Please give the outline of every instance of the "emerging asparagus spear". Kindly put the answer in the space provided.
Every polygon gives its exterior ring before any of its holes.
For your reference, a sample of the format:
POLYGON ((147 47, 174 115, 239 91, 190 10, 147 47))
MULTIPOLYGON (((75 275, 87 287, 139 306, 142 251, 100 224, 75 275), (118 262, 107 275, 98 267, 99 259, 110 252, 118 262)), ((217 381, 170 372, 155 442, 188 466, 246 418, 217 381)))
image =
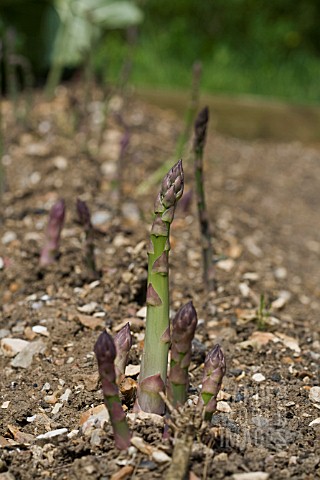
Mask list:
POLYGON ((183 405, 187 399, 188 382, 188 369, 191 359, 191 355, 192 339, 193 339, 197 323, 197 316, 196 311, 191 301, 179 310, 172 323, 171 346, 171 354, 170 371, 168 381, 168 391, 169 399, 175 407, 177 404, 183 405))
POLYGON ((177 202, 182 196, 184 184, 184 177, 181 160, 167 173, 162 182, 161 189, 157 197, 154 209, 155 217, 151 231, 151 236, 148 251, 148 273, 146 329, 139 384, 136 408, 151 413, 163 414, 165 409, 164 403, 158 393, 165 390, 167 372, 168 352, 170 339, 169 312, 168 254, 170 249, 169 236, 171 222, 172 223, 177 202))
POLYGON ((116 349, 115 367, 116 377, 116 383, 119 385, 124 376, 125 370, 127 363, 128 355, 132 345, 132 338, 130 330, 130 326, 129 321, 114 337, 114 341, 116 349))
POLYGON ((112 338, 105 330, 99 337, 94 347, 94 351, 97 358, 99 373, 101 379, 105 405, 108 410, 114 434, 115 444, 118 449, 123 450, 127 449, 130 445, 131 435, 126 421, 126 417, 119 398, 118 388, 116 384, 116 377, 114 363, 116 356, 116 348, 112 338))
POLYGON ((221 387, 223 377, 226 371, 226 364, 223 352, 218 343, 207 355, 205 360, 203 378, 201 391, 198 402, 197 407, 200 410, 204 410, 204 419, 210 421, 214 412, 216 411, 217 401, 217 396, 221 387))
POLYGON ((195 168, 196 190, 198 210, 202 246, 203 266, 203 275, 205 285, 208 291, 212 291, 215 287, 213 261, 213 253, 211 235, 208 214, 205 199, 203 175, 203 154, 206 138, 206 134, 209 117, 209 109, 206 107, 200 111, 195 122, 195 135, 193 148, 195 157, 195 168))
POLYGON ((96 267, 94 251, 94 229, 91 222, 91 217, 89 209, 85 202, 78 198, 76 203, 76 207, 80 224, 84 227, 85 235, 85 260, 86 264, 90 270, 96 277, 98 274, 96 267))
POLYGON ((40 259, 40 266, 46 266, 52 264, 56 259, 59 247, 61 231, 63 227, 65 215, 65 203, 63 199, 59 199, 53 206, 49 214, 49 219, 46 234, 46 238, 44 246, 41 252, 40 259))

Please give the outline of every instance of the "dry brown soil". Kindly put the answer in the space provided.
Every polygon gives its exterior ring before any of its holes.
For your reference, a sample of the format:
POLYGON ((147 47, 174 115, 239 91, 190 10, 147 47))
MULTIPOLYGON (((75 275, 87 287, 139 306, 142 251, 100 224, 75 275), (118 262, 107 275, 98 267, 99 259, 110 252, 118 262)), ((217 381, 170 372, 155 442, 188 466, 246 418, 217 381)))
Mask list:
MULTIPOLYGON (((154 199, 159 185, 152 186, 146 195, 137 196, 136 187, 173 154, 183 123, 171 110, 151 106, 131 97, 122 105, 120 98, 113 96, 101 136, 101 96, 98 91, 84 115, 81 94, 73 87, 60 89, 51 103, 35 93, 31 110, 22 102, 17 113, 7 101, 3 103, 4 162, 6 173, 6 191, 2 196, 0 234, 0 337, 28 340, 25 349, 37 348, 30 366, 23 368, 3 347, 0 357, 0 479, 144 479, 165 478, 171 461, 175 434, 179 438, 193 419, 201 373, 204 351, 219 341, 227 359, 227 371, 217 412, 212 422, 194 431, 188 478, 239 478, 233 474, 256 472, 255 479, 320 479, 320 421, 311 423, 320 416, 319 375, 320 347, 320 243, 319 210, 320 149, 295 142, 245 141, 210 133, 205 154, 205 185, 215 252, 217 291, 207 294, 202 281, 201 253, 195 201, 178 209, 173 225, 170 258, 171 306, 173 313, 185 302, 192 299, 198 312, 199 320, 191 368, 189 405, 178 415, 172 416, 177 428, 166 439, 162 439, 162 427, 152 418, 129 420, 135 436, 143 439, 145 444, 131 447, 128 453, 120 453, 115 449, 110 424, 81 427, 84 412, 103 403, 93 350, 98 334, 106 327, 113 333, 127 321, 131 321, 134 343, 129 364, 138 365, 143 342, 144 322, 142 309, 145 301, 147 256, 146 247, 154 199), (58 261, 46 269, 39 268, 39 257, 50 207, 61 196, 67 203, 67 212, 58 261), (84 235, 76 217, 75 203, 78 196, 90 206, 96 229, 96 257, 100 275, 98 280, 88 271, 83 260, 84 235), (130 142, 123 161, 122 198, 117 193, 116 172, 124 121, 129 128, 130 142), (38 436, 57 429, 67 429, 59 437, 44 439, 38 436), (262 294, 266 300, 262 315, 257 314, 262 294)), ((185 152, 185 193, 194 188, 192 163, 185 152)), ((125 406, 131 411, 133 398, 128 398, 125 406)))

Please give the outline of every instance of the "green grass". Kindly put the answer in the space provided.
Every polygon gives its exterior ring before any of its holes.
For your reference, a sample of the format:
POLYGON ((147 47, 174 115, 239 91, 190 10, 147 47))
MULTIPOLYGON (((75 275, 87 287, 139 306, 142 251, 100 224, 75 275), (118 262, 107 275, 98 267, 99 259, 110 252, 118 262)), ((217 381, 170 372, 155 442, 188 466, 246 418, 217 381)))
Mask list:
MULTIPOLYGON (((310 53, 294 52, 286 58, 271 56, 270 52, 262 52, 252 46, 251 51, 235 51, 221 45, 216 47, 212 55, 202 59, 203 67, 203 74, 201 86, 203 92, 215 94, 250 94, 275 98, 297 103, 320 103, 320 60, 310 53)), ((175 56, 161 46, 161 42, 142 39, 141 43, 134 49, 133 68, 131 80, 137 86, 178 89, 189 89, 191 84, 192 61, 188 61, 192 54, 175 56)), ((109 80, 113 82, 117 80, 127 48, 125 44, 118 38, 109 37, 108 42, 100 48, 96 56, 96 65, 109 80), (109 60, 107 67, 105 63, 106 56, 109 60)))

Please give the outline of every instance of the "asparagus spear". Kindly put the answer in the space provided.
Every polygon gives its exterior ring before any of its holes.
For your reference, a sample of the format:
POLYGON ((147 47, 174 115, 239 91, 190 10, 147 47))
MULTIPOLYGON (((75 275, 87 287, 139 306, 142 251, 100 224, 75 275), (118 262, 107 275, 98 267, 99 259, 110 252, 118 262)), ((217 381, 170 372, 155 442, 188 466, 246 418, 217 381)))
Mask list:
POLYGON ((208 214, 205 199, 203 175, 203 154, 206 138, 207 126, 209 118, 209 109, 206 107, 200 111, 195 122, 195 135, 193 148, 195 157, 195 168, 196 190, 201 239, 202 246, 203 266, 203 271, 204 283, 208 291, 212 291, 215 287, 213 261, 213 252, 210 228, 208 214))
POLYGON ((172 324, 171 345, 171 354, 170 371, 168 381, 168 393, 169 399, 173 404, 175 406, 184 404, 187 399, 188 382, 188 368, 190 364, 191 356, 192 339, 193 339, 197 323, 197 316, 196 311, 191 301, 190 301, 179 310, 174 319, 172 324))
POLYGON ((105 405, 109 412, 111 423, 113 428, 115 444, 118 449, 123 450, 127 449, 130 445, 131 435, 126 421, 126 417, 120 401, 118 388, 116 382, 116 378, 114 362, 116 357, 116 348, 112 338, 105 330, 99 337, 94 347, 94 351, 97 359, 99 374, 101 379, 105 405))
POLYGON ((128 355, 132 345, 132 337, 130 331, 130 326, 129 321, 114 337, 114 341, 116 349, 115 367, 116 377, 116 383, 119 385, 124 376, 127 363, 128 355))
POLYGON ((97 277, 98 273, 96 267, 95 257, 94 250, 94 230, 93 226, 91 222, 91 217, 89 209, 85 202, 78 198, 76 203, 76 207, 80 224, 84 227, 85 235, 85 260, 86 264, 92 273, 97 277))
POLYGON ((136 409, 141 409, 147 412, 163 414, 166 406, 158 393, 165 390, 169 344, 170 340, 169 311, 168 255, 170 248, 169 238, 170 226, 173 220, 176 204, 183 194, 184 178, 181 159, 167 174, 163 179, 160 191, 157 197, 154 208, 155 217, 151 231, 151 236, 148 251, 148 274, 146 331, 139 383, 136 409))
POLYGON ((204 411, 204 419, 210 421, 214 412, 216 411, 217 401, 217 396, 221 387, 223 377, 226 371, 226 364, 223 352, 219 345, 217 343, 207 355, 205 360, 204 367, 202 386, 197 406, 198 409, 204 411))
POLYGON ((41 252, 40 259, 40 266, 46 266, 52 264, 55 260, 58 252, 60 239, 61 231, 63 227, 65 215, 65 203, 63 199, 59 199, 53 206, 49 214, 49 219, 46 234, 46 238, 44 246, 41 252))

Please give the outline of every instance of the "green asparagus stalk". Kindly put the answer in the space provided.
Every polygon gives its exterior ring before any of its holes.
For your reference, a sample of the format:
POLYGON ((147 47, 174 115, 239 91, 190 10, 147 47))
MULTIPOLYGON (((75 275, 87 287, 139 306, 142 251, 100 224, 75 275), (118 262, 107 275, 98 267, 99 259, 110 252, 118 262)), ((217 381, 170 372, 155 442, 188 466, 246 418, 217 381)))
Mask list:
POLYGON ((204 367, 202 386, 197 406, 198 409, 204 411, 204 419, 210 421, 214 412, 216 411, 217 403, 217 396, 221 387, 223 377, 226 371, 226 364, 223 352, 218 343, 207 355, 205 360, 204 367))
POLYGON ((59 247, 61 232, 63 227, 65 215, 65 203, 63 199, 59 199, 53 206, 49 214, 49 219, 46 234, 46 238, 44 246, 41 252, 40 259, 40 265, 45 266, 49 265, 55 262, 59 247))
POLYGON ((130 445, 131 434, 126 421, 126 416, 124 412, 120 401, 118 387, 116 383, 116 376, 114 363, 116 356, 116 348, 112 337, 105 331, 99 336, 94 348, 94 350, 97 360, 104 398, 104 402, 110 416, 110 420, 113 428, 115 444, 118 449, 123 450, 127 449, 130 445))
POLYGON ((114 337, 114 341, 116 349, 115 367, 116 377, 116 383, 119 385, 124 377, 126 367, 129 353, 132 346, 132 338, 130 330, 130 326, 129 321, 114 337))
POLYGON ((163 414, 165 409, 164 403, 158 393, 165 390, 167 371, 168 354, 170 339, 169 308, 168 257, 170 247, 169 238, 170 226, 173 220, 177 202, 182 196, 184 184, 184 177, 181 159, 167 174, 162 181, 161 189, 157 197, 154 209, 155 217, 151 231, 151 236, 148 251, 148 274, 146 331, 139 383, 136 410, 140 408, 145 412, 163 414))
POLYGON ((93 226, 91 222, 91 217, 89 209, 85 202, 78 198, 76 203, 76 207, 80 224, 84 227, 85 235, 85 262, 90 271, 97 277, 98 273, 96 267, 94 248, 94 230, 93 226))
POLYGON ((196 311, 191 301, 190 301, 179 310, 172 323, 171 344, 171 354, 170 371, 168 379, 168 397, 174 406, 183 405, 187 399, 187 394, 189 382, 188 375, 188 369, 191 359, 191 354, 192 342, 197 324, 197 316, 196 311))
POLYGON ((193 148, 195 160, 195 171, 196 189, 198 212, 200 227, 203 262, 203 273, 204 283, 208 291, 212 291, 215 287, 213 260, 213 252, 210 228, 208 214, 206 206, 205 197, 203 175, 203 155, 206 138, 207 126, 209 118, 209 109, 206 107, 200 111, 195 122, 195 135, 193 148))

